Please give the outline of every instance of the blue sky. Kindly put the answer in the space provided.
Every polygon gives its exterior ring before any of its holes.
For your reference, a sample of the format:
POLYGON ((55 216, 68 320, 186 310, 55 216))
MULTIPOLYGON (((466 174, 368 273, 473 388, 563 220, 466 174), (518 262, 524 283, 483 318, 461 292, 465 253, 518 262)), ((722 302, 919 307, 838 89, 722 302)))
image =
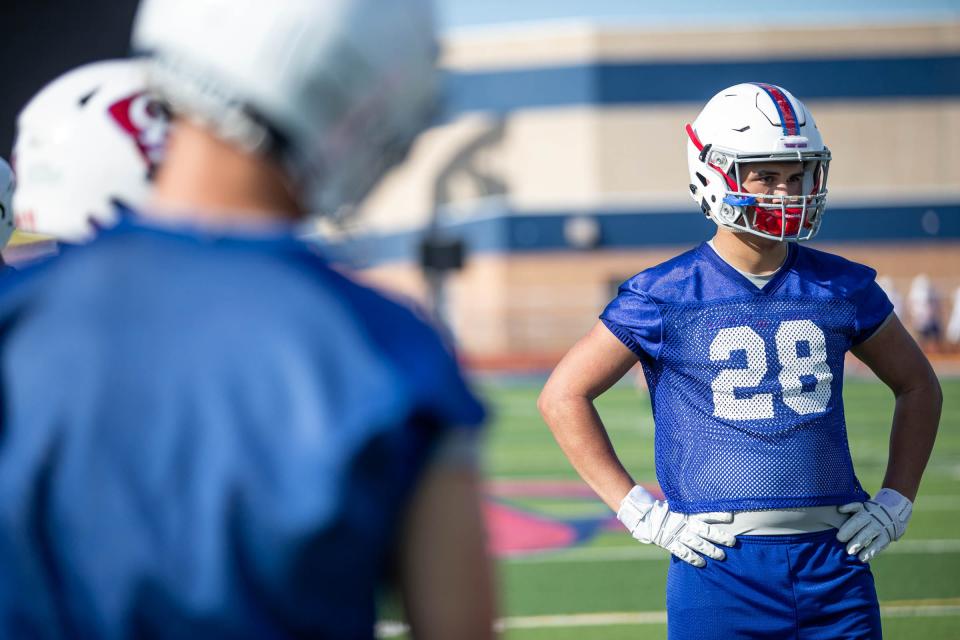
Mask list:
POLYGON ((736 3, 719 0, 676 0, 668 7, 669 2, 648 0, 436 0, 441 24, 445 30, 463 27, 537 21, 587 18, 601 22, 622 22, 666 26, 681 26, 700 27, 715 24, 783 24, 788 21, 807 23, 826 22, 847 23, 960 19, 960 0, 805 0, 801 3, 781 2, 757 2, 734 8, 736 3))

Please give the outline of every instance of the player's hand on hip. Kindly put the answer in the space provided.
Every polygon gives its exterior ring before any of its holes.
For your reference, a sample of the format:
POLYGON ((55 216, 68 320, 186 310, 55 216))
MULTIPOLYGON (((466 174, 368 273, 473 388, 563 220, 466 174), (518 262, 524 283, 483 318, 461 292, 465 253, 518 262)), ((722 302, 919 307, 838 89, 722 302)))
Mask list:
POLYGON ((702 555, 719 561, 725 558, 724 551, 715 545, 733 546, 737 539, 720 525, 733 522, 733 514, 728 512, 693 514, 682 514, 670 511, 668 503, 654 499, 652 495, 640 486, 635 486, 622 501, 617 517, 639 542, 658 545, 680 559, 696 567, 704 567, 706 563, 702 555))
POLYGON ((903 536, 912 512, 912 502, 894 489, 884 488, 879 491, 873 499, 863 502, 854 502, 837 507, 841 513, 852 515, 838 530, 837 539, 845 543, 848 554, 856 554, 862 562, 868 562, 893 541, 897 540, 903 536))

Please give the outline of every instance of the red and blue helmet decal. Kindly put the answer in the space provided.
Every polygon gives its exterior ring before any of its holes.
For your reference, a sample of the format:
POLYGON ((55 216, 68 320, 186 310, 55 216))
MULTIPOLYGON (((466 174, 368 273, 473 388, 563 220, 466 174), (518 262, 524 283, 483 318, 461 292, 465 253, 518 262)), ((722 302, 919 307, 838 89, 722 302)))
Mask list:
POLYGON ((764 90, 773 102, 780 116, 780 120, 784 136, 795 136, 800 135, 800 121, 794 108, 792 103, 781 88, 774 85, 763 83, 752 83, 764 90))

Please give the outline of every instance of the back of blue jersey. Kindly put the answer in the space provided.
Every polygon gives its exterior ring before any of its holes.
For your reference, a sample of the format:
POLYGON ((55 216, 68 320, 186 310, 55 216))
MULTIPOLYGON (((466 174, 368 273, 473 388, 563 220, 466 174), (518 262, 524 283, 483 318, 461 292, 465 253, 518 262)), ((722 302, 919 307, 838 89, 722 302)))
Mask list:
POLYGON ((867 498, 855 475, 848 447, 842 399, 844 356, 851 347, 870 336, 890 314, 893 308, 875 282, 873 270, 812 249, 790 245, 786 261, 774 278, 760 289, 718 257, 707 244, 629 279, 600 317, 607 327, 640 357, 649 386, 656 428, 655 456, 658 479, 673 509, 682 512, 731 511, 833 505, 867 498))
POLYGON ((3 435, 0 445, 0 632, 3 637, 373 637, 375 592, 383 585, 402 515, 438 438, 451 426, 475 427, 484 413, 465 385, 455 363, 432 330, 405 309, 344 278, 288 234, 229 236, 188 229, 163 230, 125 221, 89 246, 68 250, 50 263, 13 275, 0 285, 0 363, 2 367, 3 435))

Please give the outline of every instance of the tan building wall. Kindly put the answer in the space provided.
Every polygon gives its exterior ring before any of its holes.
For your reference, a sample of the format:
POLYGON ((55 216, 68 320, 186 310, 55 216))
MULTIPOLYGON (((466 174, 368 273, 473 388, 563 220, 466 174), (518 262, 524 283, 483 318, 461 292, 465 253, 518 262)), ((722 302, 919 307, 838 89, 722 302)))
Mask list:
MULTIPOLYGON (((472 200, 492 195, 503 196, 514 209, 532 211, 603 204, 687 204, 684 125, 694 119, 702 104, 678 103, 629 106, 576 106, 524 109, 503 115, 472 113, 431 131, 420 140, 409 159, 363 204, 362 227, 380 230, 408 229, 423 226, 433 208, 435 180, 444 168, 475 139, 502 126, 502 132, 470 156, 470 171, 493 178, 503 189, 484 193, 466 175, 451 192, 452 201, 468 209, 472 200)), ((788 29, 697 31, 648 31, 579 25, 476 30, 448 38, 443 59, 447 70, 476 71, 604 62, 713 59, 717 42, 737 42, 737 47, 723 53, 726 60, 803 56, 807 58, 853 56, 960 54, 960 23, 918 25, 788 29)), ((831 197, 843 200, 909 198, 921 193, 960 198, 960 99, 913 99, 894 96, 886 99, 806 101, 835 157, 831 174, 831 197)))
MULTIPOLYGON (((701 105, 677 105, 651 107, 594 109, 583 107, 524 111, 508 116, 503 136, 474 157, 473 168, 504 189, 484 194, 467 175, 452 185, 450 202, 469 212, 477 199, 496 195, 514 210, 532 213, 598 206, 639 206, 696 207, 688 195, 684 126, 695 118, 701 105)), ((829 183, 832 202, 866 202, 927 198, 960 200, 960 100, 899 100, 873 101, 867 104, 808 103, 833 155, 829 183)), ((360 220, 362 228, 388 232, 424 226, 433 207, 434 178, 462 144, 493 126, 491 117, 472 116, 429 133, 417 147, 410 162, 390 178, 367 203, 360 220)))
POLYGON ((940 23, 837 25, 808 25, 804 27, 745 27, 721 26, 708 31, 703 29, 644 29, 638 25, 614 26, 571 21, 566 23, 511 27, 481 27, 455 33, 444 42, 442 64, 447 69, 465 71, 522 68, 579 63, 596 60, 614 61, 727 59, 832 58, 841 55, 880 54, 891 53, 911 55, 956 51, 960 45, 960 24, 949 22, 940 23))

